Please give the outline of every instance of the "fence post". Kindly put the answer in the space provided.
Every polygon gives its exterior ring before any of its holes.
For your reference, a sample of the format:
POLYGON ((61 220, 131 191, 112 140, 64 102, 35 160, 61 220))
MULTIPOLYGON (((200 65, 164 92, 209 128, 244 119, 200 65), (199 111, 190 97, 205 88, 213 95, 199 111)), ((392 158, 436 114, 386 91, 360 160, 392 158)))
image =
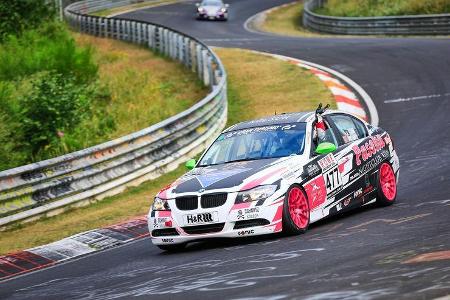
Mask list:
POLYGON ((209 78, 210 73, 209 71, 210 67, 208 57, 208 51, 206 50, 202 50, 202 55, 203 73, 203 81, 206 86, 209 86, 210 84, 210 76, 209 78))

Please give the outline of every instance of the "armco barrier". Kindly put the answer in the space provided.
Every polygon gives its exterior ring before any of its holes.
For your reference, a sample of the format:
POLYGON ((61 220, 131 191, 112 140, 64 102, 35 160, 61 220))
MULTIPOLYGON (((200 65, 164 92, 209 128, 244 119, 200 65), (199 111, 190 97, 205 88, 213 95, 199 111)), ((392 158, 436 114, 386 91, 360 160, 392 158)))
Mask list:
POLYGON ((78 206, 103 197, 118 193, 128 186, 156 177, 165 172, 172 169, 193 155, 198 153, 219 134, 225 125, 227 113, 226 74, 221 61, 208 47, 196 39, 162 26, 146 22, 139 22, 116 18, 112 19, 87 15, 94 11, 131 3, 136 1, 90 1, 77 2, 65 8, 65 18, 72 28, 84 33, 122 40, 147 46, 156 51, 179 61, 196 73, 205 84, 211 87, 211 92, 203 99, 189 109, 159 123, 142 130, 103 144, 48 160, 0 172, 0 227, 18 221, 29 220, 58 213, 69 207, 78 206))
POLYGON ((326 0, 310 0, 305 3, 303 11, 303 26, 314 31, 325 33, 352 35, 446 35, 450 34, 450 14, 422 15, 400 16, 372 17, 336 17, 320 15, 313 12, 317 8, 322 7, 326 0))

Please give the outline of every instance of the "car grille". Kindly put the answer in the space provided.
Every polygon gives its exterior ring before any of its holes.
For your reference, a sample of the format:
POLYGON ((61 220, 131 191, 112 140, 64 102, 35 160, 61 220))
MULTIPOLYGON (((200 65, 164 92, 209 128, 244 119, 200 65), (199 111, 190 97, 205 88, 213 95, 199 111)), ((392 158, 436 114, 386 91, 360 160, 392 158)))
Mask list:
POLYGON ((210 208, 222 206, 226 202, 227 198, 227 194, 226 193, 223 193, 219 194, 210 194, 202 195, 201 198, 201 207, 204 208, 210 208))
POLYGON ((177 208, 180 210, 194 210, 198 208, 198 197, 196 196, 186 196, 184 197, 179 197, 175 200, 177 208))
POLYGON ((194 226, 182 227, 183 230, 188 234, 202 234, 219 232, 223 230, 224 226, 225 223, 215 223, 217 224, 213 224, 194 226))
POLYGON ((271 223, 268 220, 260 218, 261 219, 253 219, 249 220, 237 221, 235 222, 234 229, 240 229, 250 227, 261 226, 266 225, 271 223))
POLYGON ((154 237, 171 236, 175 236, 179 235, 175 228, 167 228, 165 229, 156 229, 152 231, 152 236, 154 237))

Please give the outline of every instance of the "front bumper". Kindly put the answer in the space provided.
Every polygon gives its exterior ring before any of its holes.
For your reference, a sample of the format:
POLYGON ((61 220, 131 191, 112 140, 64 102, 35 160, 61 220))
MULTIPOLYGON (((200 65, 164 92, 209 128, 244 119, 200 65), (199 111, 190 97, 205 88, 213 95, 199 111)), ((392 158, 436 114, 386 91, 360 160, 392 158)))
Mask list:
POLYGON ((234 198, 229 196, 227 203, 219 207, 189 211, 181 211, 174 207, 169 211, 150 211, 148 215, 148 225, 153 244, 158 245, 173 244, 177 244, 213 238, 230 238, 252 236, 268 234, 279 232, 282 230, 282 216, 284 197, 280 197, 272 201, 267 201, 258 207, 256 202, 234 204, 234 198), (213 213, 218 215, 217 221, 213 223, 186 226, 184 217, 188 214, 197 214, 199 213, 213 213))
POLYGON ((228 16, 227 13, 211 15, 209 15, 205 13, 198 13, 197 16, 198 19, 211 20, 223 20, 227 19, 228 16))

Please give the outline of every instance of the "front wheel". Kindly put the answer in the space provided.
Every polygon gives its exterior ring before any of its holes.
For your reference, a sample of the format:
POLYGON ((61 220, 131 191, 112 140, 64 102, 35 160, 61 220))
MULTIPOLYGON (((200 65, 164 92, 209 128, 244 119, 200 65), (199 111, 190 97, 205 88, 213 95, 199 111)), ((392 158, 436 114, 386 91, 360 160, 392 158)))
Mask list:
POLYGON ((385 206, 393 204, 395 202, 397 194, 397 184, 395 174, 390 164, 385 162, 380 166, 378 174, 378 186, 377 203, 382 206, 385 206))
POLYGON ((309 226, 310 216, 309 206, 307 197, 304 191, 297 185, 293 185, 287 192, 284 202, 282 223, 283 221, 283 232, 290 235, 297 235, 305 232, 309 226))
POLYGON ((186 246, 186 244, 184 243, 180 244, 175 244, 170 245, 168 244, 162 245, 158 245, 156 246, 162 250, 170 252, 177 252, 183 250, 186 246))

